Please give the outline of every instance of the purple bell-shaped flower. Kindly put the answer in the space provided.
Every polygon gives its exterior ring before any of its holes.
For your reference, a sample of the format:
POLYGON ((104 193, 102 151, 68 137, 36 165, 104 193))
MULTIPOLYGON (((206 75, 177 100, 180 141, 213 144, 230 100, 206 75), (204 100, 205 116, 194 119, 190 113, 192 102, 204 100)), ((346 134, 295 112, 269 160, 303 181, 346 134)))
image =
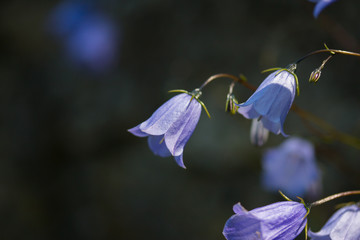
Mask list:
POLYGON ((288 240, 292 240, 301 233, 305 226, 307 221, 306 218, 308 211, 304 204, 302 203, 291 201, 282 201, 248 211, 239 203, 234 205, 233 209, 235 213, 226 223, 224 228, 223 233, 227 240, 256 239, 267 239, 288 240))
POLYGON ((238 105, 238 112, 248 119, 257 119, 262 122, 263 126, 270 131, 276 134, 282 133, 283 136, 288 136, 284 133, 283 126, 286 117, 292 105, 297 89, 297 78, 294 72, 296 65, 293 64, 289 69, 280 69, 270 74, 262 83, 249 99, 244 103, 238 105))
POLYGON ((183 149, 193 132, 197 124, 201 114, 201 107, 205 105, 197 98, 202 94, 199 90, 195 90, 190 93, 182 93, 173 97, 156 110, 149 119, 140 124, 135 127, 127 130, 136 136, 141 137, 148 137, 148 144, 153 153, 162 157, 174 156, 176 161, 179 166, 185 168, 183 161, 183 149))

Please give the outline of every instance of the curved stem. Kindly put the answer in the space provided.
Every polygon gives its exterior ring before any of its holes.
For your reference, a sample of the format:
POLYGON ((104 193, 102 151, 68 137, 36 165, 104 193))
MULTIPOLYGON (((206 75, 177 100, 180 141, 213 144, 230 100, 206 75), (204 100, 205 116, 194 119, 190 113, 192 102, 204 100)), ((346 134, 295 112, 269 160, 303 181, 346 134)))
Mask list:
POLYGON ((360 53, 353 52, 341 50, 333 49, 320 49, 307 54, 296 61, 295 64, 297 64, 304 60, 305 59, 313 55, 321 53, 341 54, 345 55, 349 55, 353 56, 360 57, 360 53))
POLYGON ((312 203, 311 203, 309 207, 317 206, 327 202, 341 197, 353 195, 360 194, 360 190, 353 190, 355 191, 350 191, 339 193, 332 195, 320 200, 316 201, 312 203))
POLYGON ((221 74, 217 74, 213 75, 206 80, 199 88, 199 90, 200 90, 206 86, 208 84, 214 80, 220 78, 227 78, 231 79, 236 82, 237 82, 254 91, 257 89, 253 86, 249 84, 243 79, 234 75, 223 73, 219 73, 221 74))

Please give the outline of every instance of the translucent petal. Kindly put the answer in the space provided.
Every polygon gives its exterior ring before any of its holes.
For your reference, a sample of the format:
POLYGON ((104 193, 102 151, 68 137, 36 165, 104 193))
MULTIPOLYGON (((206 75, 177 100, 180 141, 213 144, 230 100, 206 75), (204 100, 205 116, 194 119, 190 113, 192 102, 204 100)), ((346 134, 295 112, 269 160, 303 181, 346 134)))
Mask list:
POLYGON ((308 236, 315 240, 326 239, 360 239, 360 207, 356 204, 352 204, 354 205, 347 206, 340 209, 331 216, 331 217, 319 232, 315 233, 310 230, 308 236))
POLYGON ((235 214, 226 222, 223 233, 225 237, 229 240, 252 239, 268 239, 287 240, 291 240, 301 233, 304 228, 307 221, 305 217, 307 211, 303 204, 296 202, 285 201, 272 204, 249 211, 245 210, 240 204, 236 204, 234 207, 235 214))
POLYGON ((284 201, 251 210, 250 213, 263 221, 262 230, 262 235, 264 239, 274 239, 285 240, 294 239, 298 235, 299 235, 304 228, 306 223, 306 217, 307 211, 303 204, 301 203, 289 201, 284 201))
POLYGON ((184 147, 187 142, 192 134, 197 124, 201 114, 201 106, 199 102, 194 99, 191 102, 185 112, 173 123, 169 129, 165 134, 165 142, 172 155, 175 156, 181 155, 184 147))
POLYGON ((129 131, 129 132, 138 137, 145 137, 149 135, 149 134, 142 132, 139 127, 140 125, 141 124, 137 125, 137 126, 127 130, 129 131))
POLYGON ((184 93, 177 95, 172 98, 166 102, 154 112, 150 118, 144 122, 140 124, 140 129, 144 132, 150 135, 163 135, 170 127, 183 113, 186 109, 189 104, 191 97, 189 94, 184 93))

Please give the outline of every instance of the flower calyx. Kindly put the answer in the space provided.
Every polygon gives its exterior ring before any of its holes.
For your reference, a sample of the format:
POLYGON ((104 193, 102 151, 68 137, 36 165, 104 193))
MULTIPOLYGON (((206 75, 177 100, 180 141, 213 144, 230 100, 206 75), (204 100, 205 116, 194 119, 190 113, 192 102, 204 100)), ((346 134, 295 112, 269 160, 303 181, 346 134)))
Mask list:
POLYGON ((201 90, 198 88, 197 88, 190 92, 185 90, 179 89, 172 90, 168 91, 171 93, 175 92, 180 93, 186 93, 192 96, 191 101, 194 99, 196 99, 200 104, 203 108, 209 118, 211 118, 210 114, 207 109, 204 103, 199 99, 202 94, 201 90))

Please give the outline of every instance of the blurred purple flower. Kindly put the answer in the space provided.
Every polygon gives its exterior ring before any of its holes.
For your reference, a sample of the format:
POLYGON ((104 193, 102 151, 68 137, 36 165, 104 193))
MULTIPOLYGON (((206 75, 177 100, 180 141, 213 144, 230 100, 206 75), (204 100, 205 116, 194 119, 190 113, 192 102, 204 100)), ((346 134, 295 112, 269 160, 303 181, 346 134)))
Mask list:
POLYGON ((335 212, 319 232, 315 233, 310 230, 308 234, 309 237, 314 240, 332 239, 333 240, 339 239, 344 240, 360 240, 360 203, 356 204, 350 205, 342 208, 335 212))
POLYGON ((79 66, 83 66, 96 72, 101 72, 109 70, 115 63, 118 45, 118 32, 113 22, 89 4, 69 1, 64 1, 57 6, 50 15, 49 24, 50 32, 61 40, 65 48, 66 53, 70 60, 79 66))
POLYGON ((226 222, 223 233, 227 240, 256 239, 267 239, 288 240, 292 240, 301 233, 305 226, 307 221, 306 217, 307 211, 303 203, 301 203, 290 201, 283 201, 248 211, 239 203, 233 206, 233 211, 236 213, 226 222))
POLYGON ((283 130, 283 124, 294 99, 296 90, 296 82, 295 75, 290 69, 282 69, 270 74, 261 84, 252 96, 244 103, 238 105, 239 107, 238 112, 248 119, 259 119, 265 128, 276 134, 282 133, 283 136, 287 136, 283 130))
POLYGON ((314 17, 317 18, 319 14, 320 14, 323 9, 332 3, 336 1, 337 0, 308 0, 315 3, 316 3, 313 13, 314 17))
POLYGON ((276 191, 280 190, 291 197, 302 196, 307 193, 313 197, 320 194, 321 189, 320 185, 321 181, 320 172, 316 164, 314 149, 313 145, 309 142, 298 138, 292 137, 283 142, 279 147, 268 150, 265 153, 262 160, 263 170, 262 181, 265 188, 272 191, 276 191))
POLYGON ((179 166, 185 168, 183 161, 183 149, 193 132, 197 124, 201 114, 201 105, 197 97, 200 92, 190 93, 192 94, 184 93, 175 96, 166 102, 152 114, 150 118, 137 126, 128 130, 130 132, 136 136, 141 137, 148 137, 148 144, 153 153, 162 157, 174 156, 176 161, 179 166))

